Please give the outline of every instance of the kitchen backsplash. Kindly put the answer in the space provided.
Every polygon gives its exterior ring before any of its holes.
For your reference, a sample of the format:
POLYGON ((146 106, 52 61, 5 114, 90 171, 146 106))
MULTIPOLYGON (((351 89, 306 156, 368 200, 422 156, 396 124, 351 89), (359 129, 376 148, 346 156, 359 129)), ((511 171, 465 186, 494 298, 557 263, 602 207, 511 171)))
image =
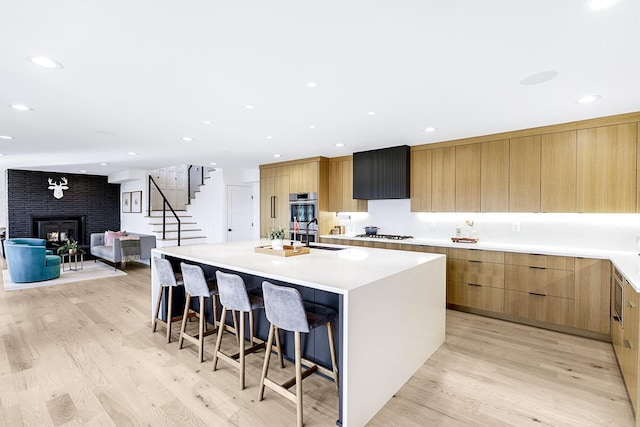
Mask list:
POLYGON ((640 236, 640 214, 593 214, 515 213, 410 213, 410 200, 388 200, 368 201, 368 213, 354 213, 340 214, 339 218, 349 217, 352 219, 341 219, 340 223, 345 226, 352 225, 356 235, 364 233, 363 227, 371 225, 379 227, 378 233, 385 234, 410 235, 417 238, 440 240, 448 240, 456 235, 456 226, 460 226, 462 233, 468 233, 472 230, 466 225, 466 221, 473 221, 477 236, 480 240, 487 243, 524 244, 544 246, 555 246, 622 251, 639 251, 635 236, 640 236))

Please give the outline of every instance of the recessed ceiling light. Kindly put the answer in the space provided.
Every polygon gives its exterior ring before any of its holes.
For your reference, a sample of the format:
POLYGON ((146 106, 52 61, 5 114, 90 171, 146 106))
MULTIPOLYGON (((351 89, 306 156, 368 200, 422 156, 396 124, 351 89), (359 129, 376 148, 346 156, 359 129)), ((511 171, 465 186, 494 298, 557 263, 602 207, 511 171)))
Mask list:
POLYGON ((139 154, 136 152, 128 152, 128 154, 133 156, 139 154))
POLYGON ((280 154, 274 154, 273 157, 278 158, 282 157, 281 156, 280 154))
POLYGON ((317 127, 314 125, 310 125, 309 127, 310 129, 314 129, 317 127))
POLYGON ((183 139, 181 140, 186 141, 193 141, 193 139, 194 138, 185 136, 181 138, 183 139))
POLYGON ((526 85, 535 85, 543 83, 551 80, 555 78, 558 72, 549 70, 551 71, 545 71, 536 73, 528 76, 521 80, 519 84, 526 85))
POLYGON ((13 137, 6 135, 0 135, 0 139, 11 140, 13 139, 13 137))
POLYGON ((312 81, 311 81, 307 83, 307 86, 311 88, 316 87, 317 85, 317 83, 312 81))
POLYGON ((432 127, 426 127, 424 130, 424 132, 433 132, 438 128, 432 127))
POLYGON ((218 164, 214 162, 210 162, 211 167, 212 166, 216 166, 218 164))
POLYGON ((206 125, 210 125, 212 122, 208 120, 206 120, 202 122, 206 125))
POLYGON ((102 162, 98 164, 101 166, 106 166, 109 164, 105 162, 102 162))
POLYGON ((4 156, 7 154, 4 153, 0 153, 0 156, 4 156))
POLYGON ((265 138, 269 139, 273 139, 273 137, 272 136, 268 136, 265 138))
POLYGON ((12 108, 19 111, 30 111, 33 109, 23 104, 12 104, 11 107, 12 108))
POLYGON ((376 114, 375 111, 371 111, 367 113, 369 114, 367 115, 371 115, 372 116, 376 114))
POLYGON ((247 109, 254 109, 254 105, 249 104, 244 107, 247 109))
POLYGON ((25 59, 37 65, 45 68, 54 69, 60 69, 64 68, 62 64, 49 58, 42 56, 29 56, 25 59))
POLYGON ((588 8, 593 11, 596 11, 605 9, 613 6, 621 1, 622 0, 590 0, 588 3, 588 8))
POLYGON ((336 143, 335 146, 338 147, 343 147, 346 145, 343 143, 336 143))
POLYGON ((585 95, 577 100, 577 103, 581 103, 582 104, 594 102, 600 99, 602 97, 599 95, 585 95))
POLYGON ((81 173, 85 173, 88 171, 86 170, 82 169, 78 171, 81 173))

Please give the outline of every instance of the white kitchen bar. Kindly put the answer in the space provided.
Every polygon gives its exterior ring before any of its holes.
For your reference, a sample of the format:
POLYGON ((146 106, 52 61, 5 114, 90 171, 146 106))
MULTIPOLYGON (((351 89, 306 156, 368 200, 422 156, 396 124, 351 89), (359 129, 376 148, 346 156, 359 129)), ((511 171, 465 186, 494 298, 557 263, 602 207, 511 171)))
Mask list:
MULTIPOLYGON (((445 256, 441 255, 368 248, 349 248, 337 251, 314 249, 309 254, 284 257, 255 252, 255 247, 267 244, 266 240, 160 248, 152 250, 152 255, 203 265, 336 294, 340 300, 338 351, 341 355, 340 370, 340 421, 343 426, 364 426, 439 347, 445 340, 446 274, 445 256)), ((152 267, 152 281, 151 309, 156 301, 158 289, 155 272, 152 267)))

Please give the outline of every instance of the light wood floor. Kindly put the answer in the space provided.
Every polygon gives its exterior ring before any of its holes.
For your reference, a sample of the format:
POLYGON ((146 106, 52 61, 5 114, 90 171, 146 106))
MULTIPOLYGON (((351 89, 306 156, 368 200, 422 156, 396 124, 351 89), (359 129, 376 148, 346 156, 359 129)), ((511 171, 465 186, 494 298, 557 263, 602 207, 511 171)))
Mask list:
MULTIPOLYGON (((290 402, 267 389, 264 402, 257 402, 257 388, 263 353, 247 356, 247 389, 238 391, 237 371, 223 362, 219 362, 219 371, 212 372, 211 356, 215 335, 206 338, 206 363, 197 363, 194 345, 179 351, 177 343, 165 344, 164 331, 150 333, 150 270, 144 265, 132 265, 123 277, 11 292, 0 291, 0 426, 67 426, 84 425, 107 426, 284 426, 295 425, 295 406, 290 402)), ((447 313, 447 341, 371 421, 370 426, 450 426, 454 425, 519 426, 531 425, 576 426, 632 426, 631 411, 610 344, 457 312, 447 313)), ((305 426, 333 426, 337 417, 337 395, 331 383, 315 375, 305 380, 305 426)), ((291 363, 282 373, 273 359, 271 372, 285 378, 292 373, 291 363)), ((229 350, 234 344, 234 337, 228 334, 223 341, 229 350)))

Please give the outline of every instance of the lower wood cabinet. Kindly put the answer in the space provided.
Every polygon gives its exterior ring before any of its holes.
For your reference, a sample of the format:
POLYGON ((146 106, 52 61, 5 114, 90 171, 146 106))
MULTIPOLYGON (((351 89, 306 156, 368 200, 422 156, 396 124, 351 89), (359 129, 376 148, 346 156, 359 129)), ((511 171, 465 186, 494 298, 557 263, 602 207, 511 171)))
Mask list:
POLYGON ((610 330, 610 306, 611 302, 610 295, 611 262, 607 260, 581 258, 577 258, 575 266, 576 284, 575 292, 576 312, 575 327, 591 331, 609 334, 610 330))
POLYGON ((504 289, 468 283, 447 282, 447 303, 452 304, 494 312, 502 313, 504 308, 504 289))
POLYGON ((548 295, 516 291, 505 289, 505 314, 538 321, 573 327, 574 325, 574 300, 566 298, 556 297, 548 295))
POLYGON ((639 311, 639 305, 640 299, 638 294, 628 282, 624 279, 623 308, 623 321, 621 326, 619 322, 614 322, 613 329, 618 329, 616 335, 618 335, 614 341, 614 347, 627 389, 631 401, 637 418, 638 404, 638 369, 639 357, 638 350, 640 318, 639 311))

